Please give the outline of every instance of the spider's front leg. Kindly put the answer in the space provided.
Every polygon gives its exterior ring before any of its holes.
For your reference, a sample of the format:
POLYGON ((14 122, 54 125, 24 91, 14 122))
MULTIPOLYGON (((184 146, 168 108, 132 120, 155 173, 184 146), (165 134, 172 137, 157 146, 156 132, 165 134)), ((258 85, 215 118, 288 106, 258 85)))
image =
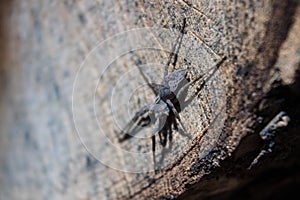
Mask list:
POLYGON ((120 133, 117 134, 122 134, 120 138, 119 136, 119 142, 122 142, 132 137, 136 134, 143 128, 149 126, 151 123, 150 112, 149 107, 150 109, 150 105, 147 105, 143 107, 138 111, 137 111, 133 118, 127 123, 123 130, 122 129, 120 133))
POLYGON ((179 90, 177 95, 178 95, 180 99, 184 101, 181 106, 182 106, 182 110, 190 104, 196 96, 198 96, 200 92, 204 87, 206 84, 213 76, 219 69, 220 67, 224 62, 227 58, 225 55, 213 68, 208 69, 207 74, 198 76, 197 78, 190 82, 189 82, 186 84, 179 90), (200 80, 202 80, 201 81, 198 87, 197 92, 188 99, 187 100, 183 100, 185 99, 185 95, 189 87, 190 86, 194 84, 200 80))

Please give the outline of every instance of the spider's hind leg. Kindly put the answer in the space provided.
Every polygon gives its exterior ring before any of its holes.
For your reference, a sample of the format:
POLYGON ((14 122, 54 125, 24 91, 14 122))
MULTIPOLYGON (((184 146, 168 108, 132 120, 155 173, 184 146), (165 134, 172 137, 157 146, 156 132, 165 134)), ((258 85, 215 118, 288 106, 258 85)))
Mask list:
POLYGON ((169 136, 169 139, 168 137, 169 141, 169 147, 171 150, 172 146, 173 134, 172 136, 173 132, 171 124, 173 124, 171 123, 170 123, 169 127, 168 125, 168 130, 169 134, 168 132, 169 136))
POLYGON ((159 134, 160 144, 164 147, 165 147, 167 142, 167 137, 168 133, 166 128, 164 126, 160 132, 159 130, 159 134))
POLYGON ((168 105, 169 106, 170 106, 172 111, 177 119, 184 132, 187 134, 187 132, 182 122, 178 112, 177 111, 175 107, 172 102, 168 99, 166 102, 168 105))
POLYGON ((156 143, 155 138, 155 134, 153 134, 151 138, 152 140, 152 150, 153 158, 154 170, 156 170, 157 164, 156 163, 155 148, 155 141, 156 143))

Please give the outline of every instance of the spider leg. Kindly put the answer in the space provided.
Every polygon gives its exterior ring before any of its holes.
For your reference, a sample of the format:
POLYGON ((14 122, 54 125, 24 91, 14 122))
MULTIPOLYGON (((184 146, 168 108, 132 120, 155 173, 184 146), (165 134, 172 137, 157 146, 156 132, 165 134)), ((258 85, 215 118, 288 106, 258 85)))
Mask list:
POLYGON ((177 62, 178 56, 179 51, 181 46, 183 37, 186 24, 186 18, 183 19, 183 24, 181 30, 180 29, 181 35, 178 42, 178 47, 174 55, 174 60, 172 64, 175 68, 177 62))
MULTIPOLYGON (((164 147, 166 146, 167 142, 168 139, 169 141, 170 142, 172 141, 172 137, 171 116, 169 116, 167 120, 164 125, 164 126, 161 131, 159 131, 160 140, 160 144, 164 147)), ((168 143, 170 144, 172 143, 168 143)))
POLYGON ((185 137, 186 137, 191 140, 192 138, 190 134, 187 134, 187 132, 180 128, 177 129, 179 130, 177 130, 179 134, 185 137))
POLYGON ((191 135, 186 133, 185 131, 184 133, 184 130, 178 127, 177 123, 175 120, 173 123, 174 130, 175 130, 181 135, 185 137, 189 137, 187 138, 192 139, 191 135))
POLYGON ((165 66, 164 76, 165 78, 168 74, 169 66, 171 63, 173 57, 174 55, 174 60, 172 64, 174 67, 176 64, 177 60, 179 51, 181 46, 182 40, 184 34, 184 30, 186 25, 186 18, 184 18, 183 21, 183 25, 181 31, 180 29, 181 34, 176 40, 171 52, 168 58, 168 61, 165 66), (178 44, 178 49, 177 47, 178 44))
POLYGON ((158 132, 160 143, 163 147, 165 147, 167 142, 167 137, 168 133, 167 130, 168 132, 167 126, 168 128, 168 124, 167 120, 169 119, 166 119, 165 123, 161 130, 158 131, 158 132))
POLYGON ((177 111, 174 106, 172 102, 168 99, 167 98, 166 102, 171 108, 175 116, 178 120, 180 125, 185 133, 187 134, 187 132, 182 122, 178 112, 177 111))
POLYGON ((162 166, 165 159, 166 154, 170 152, 172 149, 172 144, 171 140, 173 139, 170 139, 170 135, 172 134, 172 130, 170 126, 168 127, 166 127, 169 135, 169 145, 167 149, 165 146, 163 146, 161 154, 159 161, 159 165, 162 166))
POLYGON ((159 137, 159 140, 162 145, 162 140, 163 140, 162 136, 162 132, 160 130, 158 133, 159 137))
POLYGON ((165 147, 167 142, 167 138, 168 132, 167 134, 167 130, 165 127, 159 132, 162 133, 163 138, 160 138, 160 142, 163 147, 165 147))
POLYGON ((171 125, 171 122, 169 126, 168 125, 169 138, 168 137, 169 141, 169 147, 171 150, 172 146, 172 141, 173 137, 172 133, 173 133, 171 125))
POLYGON ((178 125, 175 119, 176 118, 171 119, 173 120, 173 124, 174 130, 178 131, 178 125))
POLYGON ((155 134, 153 134, 151 138, 152 140, 152 152, 153 156, 154 170, 156 166, 156 162, 155 149, 155 134))
POLYGON ((148 86, 152 91, 153 92, 155 96, 157 96, 159 92, 159 89, 158 84, 152 83, 151 84, 148 77, 147 77, 139 66, 137 66, 138 69, 141 75, 148 86))
POLYGON ((148 105, 146 106, 145 106, 138 111, 136 113, 134 117, 129 121, 121 132, 119 132, 123 135, 120 137, 119 138, 119 142, 122 142, 132 137, 139 132, 142 128, 150 125, 151 124, 151 120, 149 114, 149 105, 148 105))
POLYGON ((205 77, 201 75, 191 82, 190 82, 185 85, 179 90, 178 94, 179 98, 183 92, 187 90, 189 86, 193 84, 203 78, 202 82, 201 83, 199 88, 197 89, 198 91, 187 100, 184 103, 183 101, 182 110, 192 102, 195 97, 199 95, 200 91, 204 88, 205 84, 212 78, 215 73, 220 67, 226 59, 226 55, 225 57, 223 57, 221 61, 218 62, 216 66, 211 68, 208 70, 209 74, 207 77, 205 77))
POLYGON ((131 138, 136 134, 144 127, 146 126, 139 126, 138 124, 134 124, 130 123, 129 122, 130 128, 127 128, 130 130, 124 131, 119 132, 122 134, 122 138, 121 136, 118 141, 120 142, 120 143, 125 141, 126 140, 131 138))

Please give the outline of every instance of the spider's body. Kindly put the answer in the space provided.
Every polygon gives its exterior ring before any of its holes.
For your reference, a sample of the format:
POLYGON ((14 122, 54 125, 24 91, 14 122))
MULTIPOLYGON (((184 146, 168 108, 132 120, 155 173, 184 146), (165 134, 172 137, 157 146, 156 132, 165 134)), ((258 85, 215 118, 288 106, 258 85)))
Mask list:
POLYGON ((138 111, 133 118, 123 131, 123 137, 119 138, 120 143, 134 135, 142 128, 150 125, 154 125, 153 135, 158 132, 161 139, 163 135, 165 140, 161 140, 161 143, 164 147, 166 144, 166 136, 169 134, 166 128, 167 125, 172 125, 173 123, 175 129, 177 129, 177 124, 175 120, 175 116, 181 111, 180 100, 186 97, 188 86, 184 91, 179 90, 183 88, 182 86, 186 85, 189 83, 186 78, 187 70, 181 69, 173 72, 166 76, 160 87, 153 90, 157 96, 154 102, 145 106, 138 111), (180 91, 180 95, 178 92, 180 91), (184 95, 184 97, 181 96, 184 95))
POLYGON ((176 53, 171 53, 168 60, 165 71, 164 78, 161 84, 150 83, 148 78, 138 66, 138 68, 142 76, 151 90, 155 94, 156 98, 152 103, 146 105, 136 112, 134 116, 121 132, 121 137, 119 137, 119 142, 123 142, 126 140, 131 138, 144 128, 153 125, 152 134, 152 146, 154 165, 156 167, 155 150, 155 137, 157 133, 159 137, 160 143, 164 148, 169 140, 169 145, 172 145, 172 132, 175 130, 185 136, 190 137, 187 132, 181 121, 179 114, 199 93, 206 83, 218 69, 225 59, 225 57, 218 63, 216 67, 210 68, 205 76, 199 76, 190 82, 187 77, 188 71, 189 70, 183 69, 176 70, 168 74, 168 69, 173 56, 174 58, 173 66, 177 65, 176 64, 178 54, 184 32, 185 24, 185 19, 178 42, 174 46, 173 50, 176 53), (202 79, 198 86, 198 92, 187 99, 186 99, 189 87, 202 79), (175 51, 177 44, 179 45, 175 51), (179 122, 180 128, 178 125, 179 122))
POLYGON ((139 132, 143 127, 147 127, 153 124, 152 137, 152 147, 154 163, 156 163, 155 158, 155 134, 158 133, 161 145, 165 148, 168 138, 171 146, 172 136, 172 130, 180 131, 181 134, 186 135, 186 131, 180 119, 179 114, 184 107, 190 100, 184 101, 187 95, 188 89, 191 84, 199 80, 201 77, 198 78, 191 82, 188 81, 186 77, 188 71, 184 69, 180 69, 173 72, 166 76, 163 81, 161 87, 154 87, 154 85, 149 84, 153 91, 157 96, 155 101, 143 107, 138 111, 136 113, 132 120, 127 124, 122 132, 124 134, 119 138, 119 142, 122 142, 130 138, 139 132), (178 121, 182 127, 180 130, 178 127, 178 121))

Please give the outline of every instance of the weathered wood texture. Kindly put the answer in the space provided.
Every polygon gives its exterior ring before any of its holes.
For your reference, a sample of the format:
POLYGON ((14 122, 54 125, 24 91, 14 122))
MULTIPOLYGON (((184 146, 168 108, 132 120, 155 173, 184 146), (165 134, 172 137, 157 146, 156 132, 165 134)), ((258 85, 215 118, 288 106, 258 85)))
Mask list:
MULTIPOLYGON (((295 75, 300 63, 300 9, 297 0, 277 1, 220 1, 149 1, 135 0, 131 1, 73 0, 58 1, 44 0, 22 0, 1 1, 1 35, 0 112, 0 199, 141 199, 211 197, 238 197, 237 188, 241 192, 246 190, 251 198, 253 191, 243 189, 272 166, 280 167, 288 160, 288 166, 299 166, 299 162, 289 159, 297 153, 296 143, 300 139, 295 135, 300 113, 295 114, 293 109, 298 108, 297 95, 299 95, 295 75), (116 152, 112 145, 118 145, 113 119, 110 115, 116 114, 121 127, 129 120, 128 109, 132 114, 146 102, 154 99, 153 95, 147 91, 132 92, 141 84, 140 76, 134 73, 122 81, 121 76, 137 68, 133 65, 153 63, 159 68, 146 67, 145 70, 153 80, 158 81, 162 78, 153 76, 161 71, 168 58, 168 53, 157 49, 171 51, 184 17, 187 21, 186 29, 176 68, 188 68, 190 78, 194 78, 216 64, 223 56, 227 56, 227 60, 190 107, 181 113, 182 120, 193 140, 174 134, 173 154, 166 156, 167 166, 157 172, 127 173, 117 169, 130 170, 133 166, 135 171, 152 168, 152 157, 148 158, 148 164, 127 158, 124 152, 116 152), (263 145, 257 133, 281 110, 288 112, 293 126, 290 133, 293 140, 283 139, 280 144, 291 149, 278 149, 281 156, 264 161, 257 167, 249 171, 248 167, 263 145), (124 107, 122 99, 129 99, 130 104, 124 107), (157 51, 143 51, 147 47, 153 48, 157 51), (156 29, 136 29, 144 27, 155 27, 156 29), (106 67, 105 76, 101 77, 101 73, 106 67), (99 123, 104 135, 99 134, 99 123), (293 104, 294 108, 283 106, 293 104), (159 34, 161 29, 168 31, 159 34), (116 93, 115 100, 110 96, 116 93), (72 98, 75 102, 72 110, 72 98), (73 110, 76 118, 74 123, 73 110)), ((129 141, 121 147, 126 149, 151 153, 151 138, 138 143, 129 141)), ((162 149, 157 145, 157 158, 161 156, 162 149)))

